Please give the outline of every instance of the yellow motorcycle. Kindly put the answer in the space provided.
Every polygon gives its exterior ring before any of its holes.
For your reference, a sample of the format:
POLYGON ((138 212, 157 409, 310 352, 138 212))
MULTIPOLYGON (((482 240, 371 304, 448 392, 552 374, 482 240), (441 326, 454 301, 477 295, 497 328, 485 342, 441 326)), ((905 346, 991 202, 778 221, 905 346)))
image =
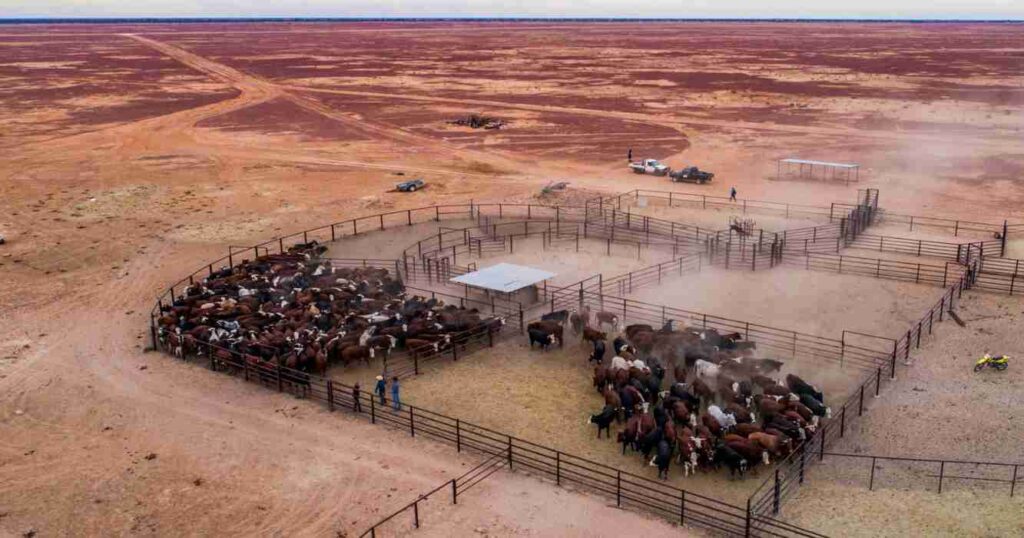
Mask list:
POLYGON ((1008 362, 1010 357, 1007 355, 999 355, 993 356, 987 353, 983 357, 978 360, 974 368, 974 372, 979 372, 987 367, 990 367, 1002 371, 1008 369, 1008 362))

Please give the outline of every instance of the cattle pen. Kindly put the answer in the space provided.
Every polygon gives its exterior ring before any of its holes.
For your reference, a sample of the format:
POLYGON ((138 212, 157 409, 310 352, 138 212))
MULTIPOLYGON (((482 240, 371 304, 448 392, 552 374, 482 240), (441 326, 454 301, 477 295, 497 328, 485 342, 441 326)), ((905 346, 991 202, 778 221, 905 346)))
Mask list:
MULTIPOLYGON (((685 320, 703 327, 737 331, 769 348, 796 356, 804 353, 857 365, 868 373, 830 421, 792 455, 776 465, 771 476, 740 506, 673 486, 420 407, 407 405, 402 413, 392 414, 365 393, 356 412, 351 385, 278 365, 254 365, 232 350, 208 343, 203 349, 210 368, 281 391, 290 390, 326 405, 330 411, 343 410, 371 421, 454 445, 456 451, 471 450, 502 460, 508 467, 548 479, 558 485, 571 484, 615 499, 616 505, 651 512, 674 521, 737 536, 821 536, 775 518, 786 498, 806 479, 807 466, 827 455, 827 447, 846 433, 846 426, 864 413, 871 397, 896 378, 899 364, 909 365, 911 352, 954 305, 963 292, 998 271, 983 271, 985 262, 992 268, 1014 266, 1007 287, 1012 295, 1019 262, 999 263, 999 258, 985 257, 979 246, 977 257, 970 257, 975 247, 958 248, 955 261, 945 263, 941 280, 934 269, 917 263, 915 271, 886 270, 946 287, 938 301, 898 339, 890 340, 850 332, 851 340, 863 337, 876 344, 869 347, 848 342, 846 331, 840 340, 830 339, 619 297, 626 291, 717 261, 705 251, 723 232, 623 212, 601 200, 578 207, 527 204, 459 204, 412 209, 356 218, 274 239, 247 248, 230 247, 226 256, 208 264, 168 288, 158 299, 151 314, 153 347, 160 349, 155 320, 164 308, 174 304, 183 288, 214 273, 215 264, 234 267, 248 256, 256 258, 272 249, 285 253, 285 241, 326 242, 415 223, 491 218, 526 218, 526 234, 532 219, 541 219, 556 232, 545 239, 557 237, 563 225, 575 227, 577 241, 582 230, 612 243, 612 238, 671 249, 671 259, 611 279, 599 274, 569 286, 545 290, 539 308, 551 311, 569 307, 621 308, 625 318, 663 323, 669 319, 685 320)), ((418 278, 430 281, 465 270, 454 263, 457 256, 484 252, 484 239, 467 232, 468 228, 423 239, 398 260, 351 260, 345 263, 386 266, 407 277, 408 290, 437 297, 444 292, 408 286, 418 278), (424 245, 436 241, 437 250, 424 250, 424 245)), ((448 298, 513 316, 521 330, 532 311, 520 304, 487 302, 452 295, 448 298)), ((801 253, 781 247, 771 249, 771 261, 763 269, 800 262, 809 266, 824 255, 807 251, 806 243, 801 253)), ((494 332, 460 335, 447 353, 456 354, 494 346, 494 332)), ((837 268, 883 279, 882 260, 874 260, 874 274, 848 257, 838 256, 837 268)), ((421 362, 441 354, 416 349, 402 375, 418 375, 421 362)), ((835 204, 827 211, 830 222, 838 218, 835 204)), ((843 220, 857 212, 855 207, 843 213, 843 220)), ((750 250, 756 270, 757 248, 750 250)), ((1016 474, 1011 481, 1011 491, 1018 480, 1016 474)))

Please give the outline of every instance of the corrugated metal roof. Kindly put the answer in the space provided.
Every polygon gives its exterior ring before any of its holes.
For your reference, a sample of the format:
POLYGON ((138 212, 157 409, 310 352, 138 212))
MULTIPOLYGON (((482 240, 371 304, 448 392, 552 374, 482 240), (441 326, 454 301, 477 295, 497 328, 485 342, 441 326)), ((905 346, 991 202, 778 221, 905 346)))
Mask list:
POLYGON ((840 163, 809 160, 792 158, 780 159, 781 162, 796 164, 818 165, 835 167, 840 168, 855 168, 859 167, 859 164, 853 163, 840 163))
POLYGON ((450 279, 450 281, 480 288, 509 293, 537 283, 556 276, 554 273, 535 268, 506 263, 501 263, 450 279))

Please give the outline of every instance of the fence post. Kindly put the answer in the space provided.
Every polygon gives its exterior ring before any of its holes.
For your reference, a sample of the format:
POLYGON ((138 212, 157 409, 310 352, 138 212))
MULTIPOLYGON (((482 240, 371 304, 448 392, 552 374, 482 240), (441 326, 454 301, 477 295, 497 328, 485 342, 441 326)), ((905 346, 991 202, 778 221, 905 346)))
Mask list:
POLYGON ((414 415, 414 408, 413 406, 409 406, 409 410, 410 428, 411 436, 413 437, 415 436, 414 415))
POLYGON ((280 365, 276 365, 276 375, 278 388, 279 392, 283 392, 283 384, 281 372, 281 367, 280 365))
POLYGON ((942 490, 943 479, 944 471, 944 467, 945 461, 941 461, 940 464, 939 480, 938 489, 938 493, 941 494, 942 490))
POLYGON ((556 451, 556 485, 560 485, 560 455, 561 453, 556 451))
POLYGON ((805 474, 805 470, 807 450, 802 450, 800 456, 799 479, 799 483, 803 485, 805 474))
MULTIPOLYGON (((844 405, 841 412, 840 421, 840 438, 844 437, 845 431, 845 424, 846 406, 844 405)), ((822 440, 823 445, 825 440, 822 440)))
MULTIPOLYGON (((751 499, 752 498, 748 497, 745 518, 745 526, 744 537, 749 538, 751 534, 751 499)), ((685 499, 685 490, 683 490, 683 499, 685 499)), ((681 525, 682 523, 682 516, 681 518, 681 525)))
POLYGON ((455 479, 454 478, 451 482, 452 486, 452 500, 453 504, 457 504, 457 484, 455 479))
POLYGON ((873 491, 873 484, 875 472, 876 457, 872 457, 871 459, 872 461, 872 465, 870 474, 869 485, 869 491, 873 491))
POLYGON ((774 490, 773 507, 773 514, 777 515, 779 513, 780 505, 781 487, 779 475, 779 471, 780 470, 776 469, 775 474, 774 490))
POLYGON ((862 416, 863 412, 864 390, 864 385, 862 384, 860 388, 858 416, 862 416))
POLYGON ((617 507, 621 507, 621 471, 617 469, 616 474, 617 481, 616 486, 616 497, 617 507))
POLYGON ((896 380, 896 357, 898 349, 898 341, 894 341, 892 354, 891 355, 891 369, 890 376, 891 374, 891 379, 896 380))
MULTIPOLYGON (((686 491, 681 489, 680 510, 680 525, 683 525, 685 521, 685 513, 686 491)), ((747 536, 749 536, 749 506, 750 502, 748 497, 747 523, 747 536)))
POLYGON ((513 469, 513 457, 512 444, 512 440, 511 436, 508 437, 507 458, 510 471, 513 469))
POLYGON ((371 415, 371 423, 375 424, 376 423, 375 416, 375 403, 377 399, 377 395, 376 394, 372 394, 370 399, 371 415))
POLYGON ((419 524, 418 502, 419 498, 413 503, 414 513, 414 526, 418 529, 420 525, 419 524))
POLYGON ((333 382, 331 379, 327 379, 326 384, 327 396, 329 412, 334 410, 334 401, 333 382))
POLYGON ((1018 472, 1018 465, 1014 465, 1014 470, 1013 475, 1011 481, 1011 488, 1010 497, 1012 498, 1014 494, 1015 488, 1015 484, 1017 480, 1018 472))

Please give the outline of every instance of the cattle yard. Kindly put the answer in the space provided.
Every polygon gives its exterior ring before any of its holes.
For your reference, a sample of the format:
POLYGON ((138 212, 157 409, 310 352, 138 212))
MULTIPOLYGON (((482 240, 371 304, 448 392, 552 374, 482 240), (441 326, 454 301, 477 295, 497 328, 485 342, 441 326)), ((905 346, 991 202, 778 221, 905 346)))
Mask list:
MULTIPOLYGON (((356 334, 375 323, 399 337, 364 362, 336 361, 327 343, 324 368, 317 371, 281 356, 321 348, 322 341, 298 337, 256 358, 250 356, 252 337, 229 337, 226 342, 195 341, 192 353, 207 357, 211 367, 324 402, 331 408, 353 409, 352 382, 362 384, 360 413, 380 422, 489 454, 504 454, 510 467, 615 496, 616 502, 728 534, 816 536, 774 518, 805 478, 806 470, 871 407, 871 401, 911 363, 911 354, 959 302, 964 291, 992 276, 982 270, 983 262, 998 267, 1007 246, 1008 225, 953 222, 952 242, 942 220, 917 225, 934 227, 929 238, 868 235, 876 224, 894 225, 878 204, 878 192, 867 190, 855 203, 818 207, 746 201, 682 200, 637 192, 587 201, 582 207, 489 203, 426 207, 353 219, 232 252, 173 287, 154 309, 153 344, 182 355, 167 338, 173 323, 156 320, 176 308, 204 300, 199 293, 212 278, 230 276, 254 258, 280 263, 289 255, 300 273, 325 275, 325 271, 376 271, 401 280, 402 294, 374 295, 376 302, 408 298, 377 311, 361 310, 370 321, 353 324, 351 315, 342 325, 356 334), (608 438, 597 438, 589 417, 609 401, 595 387, 591 342, 583 341, 566 318, 561 340, 549 350, 537 349, 526 339, 526 325, 547 314, 571 311, 603 312, 618 319, 608 341, 624 327, 643 323, 666 334, 731 333, 756 349, 707 359, 719 363, 758 357, 782 360, 774 379, 794 374, 812 383, 828 408, 823 417, 792 415, 794 450, 772 454, 772 466, 752 465, 748 478, 705 467, 686 477, 673 456, 667 481, 659 481, 648 460, 613 439, 625 424, 613 424, 608 438), (500 261, 527 264, 558 274, 539 288, 535 302, 512 301, 451 283, 448 279, 500 261), (403 400, 415 403, 399 413, 377 405, 370 392, 376 375, 403 377, 403 400), (420 335, 408 330, 426 312, 428 301, 439 317, 446 304, 454 317, 469 313, 476 320, 420 335), (807 309, 792 309, 788 303, 803 288, 818 298, 796 301, 807 309), (737 224, 749 215, 772 230, 737 224), (984 238, 992 229, 1004 232, 998 241, 984 238), (317 263, 314 273, 300 261, 304 257, 317 263), (388 308, 413 317, 396 319, 388 308), (665 495, 682 499, 665 505, 665 495)), ((685 362, 669 346, 639 353, 650 367, 663 367, 660 391, 677 382, 697 382, 689 350, 685 362)), ((707 405, 730 404, 718 393, 694 411, 709 419, 707 405)), ((676 427, 698 426, 683 419, 676 427)), ((342 308, 333 294, 327 303, 342 308)))

